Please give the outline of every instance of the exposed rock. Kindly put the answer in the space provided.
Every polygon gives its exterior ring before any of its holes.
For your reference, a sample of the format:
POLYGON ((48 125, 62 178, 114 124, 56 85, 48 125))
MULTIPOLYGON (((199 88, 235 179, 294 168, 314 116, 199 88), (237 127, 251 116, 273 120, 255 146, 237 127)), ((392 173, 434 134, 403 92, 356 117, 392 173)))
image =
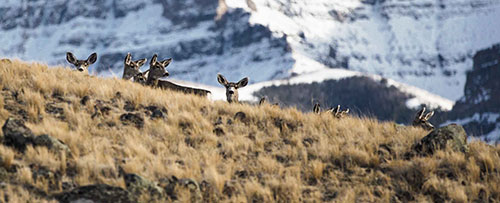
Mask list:
POLYGON ((34 181, 34 183, 40 182, 45 183, 47 183, 50 190, 57 190, 60 184, 61 180, 61 174, 59 173, 50 171, 48 168, 41 166, 32 164, 31 166, 30 164, 30 168, 32 172, 32 178, 34 181))
POLYGON ((163 188, 167 196, 172 200, 177 200, 177 196, 175 193, 175 188, 178 182, 178 181, 177 177, 173 176, 170 178, 161 178, 159 181, 159 186, 163 188))
POLYGON ((167 109, 164 107, 161 108, 157 106, 148 106, 144 108, 146 109, 146 115, 149 115, 151 119, 164 118, 165 118, 168 113, 167 109))
POLYGON ((223 124, 222 117, 217 117, 219 118, 215 121, 214 126, 221 125, 223 124))
POLYGON ((62 141, 52 137, 46 134, 45 134, 35 137, 33 143, 37 146, 44 146, 53 151, 59 153, 64 152, 68 155, 72 154, 71 153, 71 151, 69 147, 64 143, 62 141))
POLYGON ((124 107, 123 107, 125 111, 130 112, 132 112, 136 110, 136 105, 133 103, 129 101, 126 101, 124 107))
POLYGON ((91 98, 87 95, 85 96, 80 100, 80 104, 82 105, 86 105, 90 99, 91 98))
POLYGON ((198 184, 195 180, 187 178, 183 178, 178 181, 179 185, 188 189, 191 193, 191 202, 201 202, 203 197, 201 193, 200 188, 198 184))
POLYGON ((62 119, 60 120, 65 120, 64 109, 58 106, 54 103, 50 103, 45 105, 45 112, 53 115, 57 118, 62 119))
POLYGON ((107 116, 111 110, 111 108, 107 105, 106 105, 104 101, 98 100, 97 100, 95 105, 94 106, 94 112, 92 116, 90 117, 93 119, 98 116, 107 116))
POLYGON ((220 127, 216 127, 213 131, 213 133, 217 135, 217 136, 221 136, 225 134, 224 130, 222 130, 224 129, 220 127))
POLYGON ((133 124, 138 128, 142 128, 144 125, 144 119, 142 115, 137 113, 125 113, 120 116, 120 119, 124 125, 128 125, 133 124))
POLYGON ((164 178, 160 179, 159 184, 164 190, 165 192, 171 200, 177 200, 177 195, 175 194, 177 186, 180 186, 181 188, 188 189, 191 193, 191 202, 201 202, 203 198, 199 185, 195 180, 187 178, 179 179, 177 177, 173 176, 169 178, 164 178))
POLYGON ((226 183, 224 185, 222 193, 230 198, 233 196, 237 194, 239 194, 239 192, 236 187, 236 182, 234 181, 226 181, 226 183))
POLYGON ((2 129, 4 137, 3 140, 4 144, 8 146, 11 146, 21 151, 23 151, 26 149, 26 145, 31 144, 33 143, 34 135, 31 130, 24 125, 24 121, 16 119, 10 118, 4 123, 2 129))
POLYGON ((63 191, 71 190, 72 189, 77 187, 75 183, 73 182, 62 182, 61 185, 63 191))
POLYGON ((241 112, 237 112, 234 116, 234 120, 240 120, 242 122, 246 123, 250 120, 247 117, 246 113, 239 111, 241 112))
POLYGON ((0 167, 0 182, 8 181, 9 177, 9 173, 8 172, 4 167, 0 167))
POLYGON ((191 190, 195 190, 199 189, 199 187, 198 183, 194 180, 187 178, 183 178, 178 181, 180 185, 190 189, 191 190))
POLYGON ((468 152, 467 139, 467 135, 463 127, 455 124, 452 124, 433 131, 422 139, 412 147, 413 151, 411 152, 421 155, 426 155, 433 154, 435 151, 448 148, 457 151, 464 152, 468 152))
POLYGON ((151 197, 161 198, 163 195, 164 190, 155 183, 135 174, 125 174, 124 176, 124 180, 128 191, 132 193, 137 195, 146 194, 151 195, 151 197))
POLYGON ((96 203, 129 203, 137 202, 137 198, 127 191, 119 187, 115 187, 103 184, 98 184, 94 185, 91 185, 79 187, 72 190, 68 192, 65 192, 55 195, 56 199, 63 203, 75 202, 96 203))

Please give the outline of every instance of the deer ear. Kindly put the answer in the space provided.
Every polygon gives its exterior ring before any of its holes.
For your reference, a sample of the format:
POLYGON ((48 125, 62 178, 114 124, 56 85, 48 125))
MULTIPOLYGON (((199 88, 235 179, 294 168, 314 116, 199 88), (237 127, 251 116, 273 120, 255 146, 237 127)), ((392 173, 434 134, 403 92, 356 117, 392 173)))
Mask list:
POLYGON ((95 53, 93 53, 88 57, 87 62, 89 65, 90 65, 95 63, 97 59, 97 54, 95 53))
POLYGON ((416 113, 416 117, 414 117, 418 120, 422 119, 424 115, 424 113, 426 109, 424 106, 421 110, 416 113))
POLYGON ((259 105, 263 105, 266 101, 266 98, 264 97, 262 97, 259 102, 259 105))
POLYGON ((217 79, 220 84, 224 86, 225 86, 229 83, 228 82, 224 76, 220 74, 217 74, 217 79))
POLYGON ((157 60, 157 54, 154 54, 150 62, 150 65, 152 65, 156 64, 157 60))
POLYGON ((150 69, 149 69, 145 71, 140 74, 144 75, 144 77, 148 77, 149 75, 149 73, 150 69))
POLYGON ((125 64, 129 64, 131 60, 131 55, 132 54, 128 53, 125 58, 124 62, 125 64))
POLYGON ((67 52, 66 54, 66 58, 69 63, 74 64, 75 64, 77 60, 75 56, 70 52, 67 52))
POLYGON ((161 62, 160 62, 164 68, 165 67, 166 67, 171 63, 172 59, 173 58, 170 58, 161 62))
POLYGON ((340 105, 336 105, 338 106, 333 109, 333 113, 338 114, 340 111, 340 105))
POLYGON ((140 68, 142 66, 147 62, 147 58, 146 58, 139 60, 135 61, 136 65, 137 63, 137 68, 140 68))
POLYGON ((245 87, 248 83, 248 79, 249 81, 248 77, 246 77, 244 78, 239 81, 238 80, 237 87, 238 88, 245 87))
POLYGON ((319 103, 315 103, 313 107, 313 111, 314 113, 319 114, 320 112, 320 104, 319 103))
POLYGON ((434 111, 430 111, 432 112, 427 113, 424 118, 425 120, 429 120, 434 114, 434 111))

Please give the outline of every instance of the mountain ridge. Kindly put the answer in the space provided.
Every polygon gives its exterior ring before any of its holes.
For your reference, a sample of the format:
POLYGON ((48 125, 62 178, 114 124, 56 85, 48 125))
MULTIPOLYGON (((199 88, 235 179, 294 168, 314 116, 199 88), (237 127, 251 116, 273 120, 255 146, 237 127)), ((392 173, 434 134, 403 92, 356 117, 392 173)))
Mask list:
POLYGON ((44 61, 52 65, 64 64, 64 52, 73 51, 78 57, 95 52, 101 53, 96 71, 103 75, 119 75, 124 56, 128 51, 139 58, 150 57, 154 52, 164 57, 174 57, 174 62, 171 69, 174 79, 198 82, 207 85, 217 85, 210 75, 221 72, 232 78, 251 77, 256 82, 280 79, 328 68, 342 68, 378 75, 419 87, 452 100, 458 100, 463 94, 467 71, 471 68, 473 52, 500 41, 500 24, 497 20, 500 16, 500 3, 493 0, 447 2, 438 0, 414 1, 360 1, 356 0, 340 1, 291 2, 274 0, 263 0, 207 1, 195 0, 179 2, 170 0, 140 1, 92 1, 84 3, 73 0, 44 2, 40 0, 24 2, 10 0, 0 6, 1 34, 0 40, 5 46, 0 48, 0 55, 28 60, 44 61))

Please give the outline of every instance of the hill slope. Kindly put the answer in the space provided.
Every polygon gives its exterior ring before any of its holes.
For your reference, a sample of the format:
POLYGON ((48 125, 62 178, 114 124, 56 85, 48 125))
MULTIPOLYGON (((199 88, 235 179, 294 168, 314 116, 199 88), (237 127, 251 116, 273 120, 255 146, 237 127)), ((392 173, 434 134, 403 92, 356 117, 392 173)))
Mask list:
POLYGON ((127 201, 137 198, 141 201, 197 200, 242 202, 247 201, 269 202, 274 201, 340 201, 344 202, 363 201, 484 201, 500 199, 500 147, 489 147, 481 142, 470 143, 468 154, 449 150, 439 151, 431 156, 405 157, 415 142, 428 133, 418 128, 398 126, 391 122, 381 122, 365 118, 352 118, 336 119, 326 114, 319 115, 305 114, 295 109, 281 109, 268 105, 258 107, 254 106, 234 104, 145 87, 127 81, 89 76, 60 67, 50 68, 44 65, 19 62, 0 61, 0 122, 6 123, 2 129, 0 151, 0 181, 4 190, 0 190, 1 198, 11 202, 68 200, 96 198, 115 195, 127 201), (13 132, 25 135, 26 139, 11 140, 6 137, 13 132), (137 197, 129 194, 143 194, 137 197))

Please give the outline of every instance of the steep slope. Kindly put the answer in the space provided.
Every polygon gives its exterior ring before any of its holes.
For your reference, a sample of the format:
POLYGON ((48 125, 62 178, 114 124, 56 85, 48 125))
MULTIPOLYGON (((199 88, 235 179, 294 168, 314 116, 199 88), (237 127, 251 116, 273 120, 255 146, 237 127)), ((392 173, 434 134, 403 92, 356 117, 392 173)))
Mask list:
POLYGON ((251 77, 254 82, 259 82, 312 72, 327 68, 345 68, 361 72, 375 74, 419 87, 452 100, 461 98, 466 77, 465 72, 471 68, 473 52, 500 41, 500 2, 493 0, 459 1, 427 0, 422 1, 408 0, 348 0, 336 1, 326 0, 304 1, 270 0, 199 0, 179 1, 171 0, 105 1, 95 0, 83 2, 75 0, 61 1, 46 1, 40 0, 26 1, 6 0, 0 6, 0 55, 28 60, 44 61, 50 64, 65 64, 64 55, 65 51, 73 51, 78 57, 84 57, 96 50, 100 55, 96 71, 103 75, 120 75, 121 62, 127 52, 133 53, 134 57, 149 57, 156 52, 162 57, 174 57, 174 62, 170 68, 172 76, 176 79, 202 83, 206 85, 216 85, 215 74, 221 72, 232 78, 251 77))
POLYGON ((431 155, 411 156, 415 144, 428 133, 421 129, 395 125, 394 123, 351 117, 338 120, 327 114, 319 115, 305 114, 293 109, 282 109, 267 105, 259 107, 221 102, 212 102, 205 98, 151 88, 118 79, 105 79, 58 67, 50 68, 44 65, 2 60, 0 64, 0 121, 3 125, 0 135, 0 179, 2 186, 0 197, 15 202, 71 201, 88 202, 92 200, 102 202, 113 201, 136 202, 164 201, 253 202, 339 201, 343 202, 434 201, 493 201, 500 198, 500 167, 499 148, 476 142, 469 143, 467 151, 455 151, 450 148, 436 151, 431 155))
POLYGON ((469 134, 491 143, 496 143, 500 141, 500 59, 500 45, 497 44, 489 48, 482 50, 476 53, 474 57, 474 66, 473 70, 467 73, 467 82, 464 91, 464 96, 454 105, 453 110, 449 112, 448 121, 444 124, 453 123, 458 123, 464 126, 466 130, 469 134))

